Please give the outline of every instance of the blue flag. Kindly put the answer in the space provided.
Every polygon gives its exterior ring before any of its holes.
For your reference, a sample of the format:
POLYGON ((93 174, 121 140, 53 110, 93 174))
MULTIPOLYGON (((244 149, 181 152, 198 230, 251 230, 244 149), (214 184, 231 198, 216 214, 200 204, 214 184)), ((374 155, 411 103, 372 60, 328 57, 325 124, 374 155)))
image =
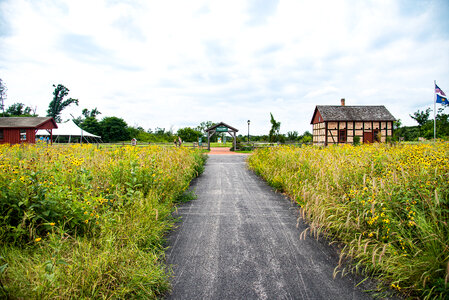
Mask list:
POLYGON ((436 103, 440 103, 444 105, 449 105, 449 104, 448 100, 445 94, 435 83, 435 89, 436 99, 436 103))

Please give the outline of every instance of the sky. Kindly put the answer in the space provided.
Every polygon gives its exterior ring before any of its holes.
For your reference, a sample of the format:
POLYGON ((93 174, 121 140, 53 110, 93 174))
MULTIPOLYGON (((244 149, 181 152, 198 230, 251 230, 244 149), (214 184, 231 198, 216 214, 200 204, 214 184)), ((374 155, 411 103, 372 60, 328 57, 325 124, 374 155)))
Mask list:
POLYGON ((434 105, 434 79, 444 92, 449 94, 449 0, 425 1, 362 1, 240 0, 213 1, 193 0, 166 1, 98 0, 0 0, 0 77, 8 88, 5 106, 20 102, 33 108, 40 116, 45 116, 55 85, 62 84, 70 90, 68 97, 79 99, 79 106, 71 106, 62 112, 63 119, 80 116, 83 108, 96 108, 102 113, 99 118, 114 116, 122 118, 130 125, 153 129, 157 127, 175 131, 183 127, 196 127, 202 121, 224 122, 240 130, 240 134, 247 135, 247 120, 251 121, 250 134, 268 134, 270 127, 270 112, 281 125, 281 133, 311 131, 310 121, 316 105, 339 105, 341 97, 346 99, 346 105, 384 105, 404 125, 416 125, 410 114, 434 105))

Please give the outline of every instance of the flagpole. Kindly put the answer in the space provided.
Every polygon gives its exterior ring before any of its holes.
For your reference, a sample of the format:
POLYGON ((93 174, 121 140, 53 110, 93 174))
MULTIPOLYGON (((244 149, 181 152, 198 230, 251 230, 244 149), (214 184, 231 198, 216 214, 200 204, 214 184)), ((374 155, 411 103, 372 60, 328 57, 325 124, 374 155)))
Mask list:
POLYGON ((435 90, 436 84, 436 80, 434 80, 434 142, 436 142, 436 95, 435 90))

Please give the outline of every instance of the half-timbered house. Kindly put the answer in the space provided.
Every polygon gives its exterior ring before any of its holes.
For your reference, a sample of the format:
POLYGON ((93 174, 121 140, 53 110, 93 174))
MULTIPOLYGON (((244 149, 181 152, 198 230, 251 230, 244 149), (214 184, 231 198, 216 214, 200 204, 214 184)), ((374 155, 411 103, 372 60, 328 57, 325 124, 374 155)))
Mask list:
POLYGON ((389 111, 383 106, 346 106, 343 98, 340 106, 322 105, 317 105, 315 109, 311 122, 313 129, 313 145, 324 145, 354 143, 354 137, 360 137, 360 143, 387 142, 388 137, 393 137, 393 123, 395 119, 389 111))

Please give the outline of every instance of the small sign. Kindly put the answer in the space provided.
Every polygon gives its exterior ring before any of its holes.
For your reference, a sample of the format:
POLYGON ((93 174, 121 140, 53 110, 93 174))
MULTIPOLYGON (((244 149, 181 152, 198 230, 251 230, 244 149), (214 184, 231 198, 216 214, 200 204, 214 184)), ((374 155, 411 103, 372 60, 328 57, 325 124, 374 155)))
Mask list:
POLYGON ((216 132, 228 132, 228 128, 224 126, 219 126, 216 128, 216 132))
POLYGON ((200 136, 198 139, 198 145, 201 146, 202 146, 202 139, 200 136))
POLYGON ((138 145, 137 144, 137 141, 134 137, 131 141, 131 145, 134 146, 138 145))

